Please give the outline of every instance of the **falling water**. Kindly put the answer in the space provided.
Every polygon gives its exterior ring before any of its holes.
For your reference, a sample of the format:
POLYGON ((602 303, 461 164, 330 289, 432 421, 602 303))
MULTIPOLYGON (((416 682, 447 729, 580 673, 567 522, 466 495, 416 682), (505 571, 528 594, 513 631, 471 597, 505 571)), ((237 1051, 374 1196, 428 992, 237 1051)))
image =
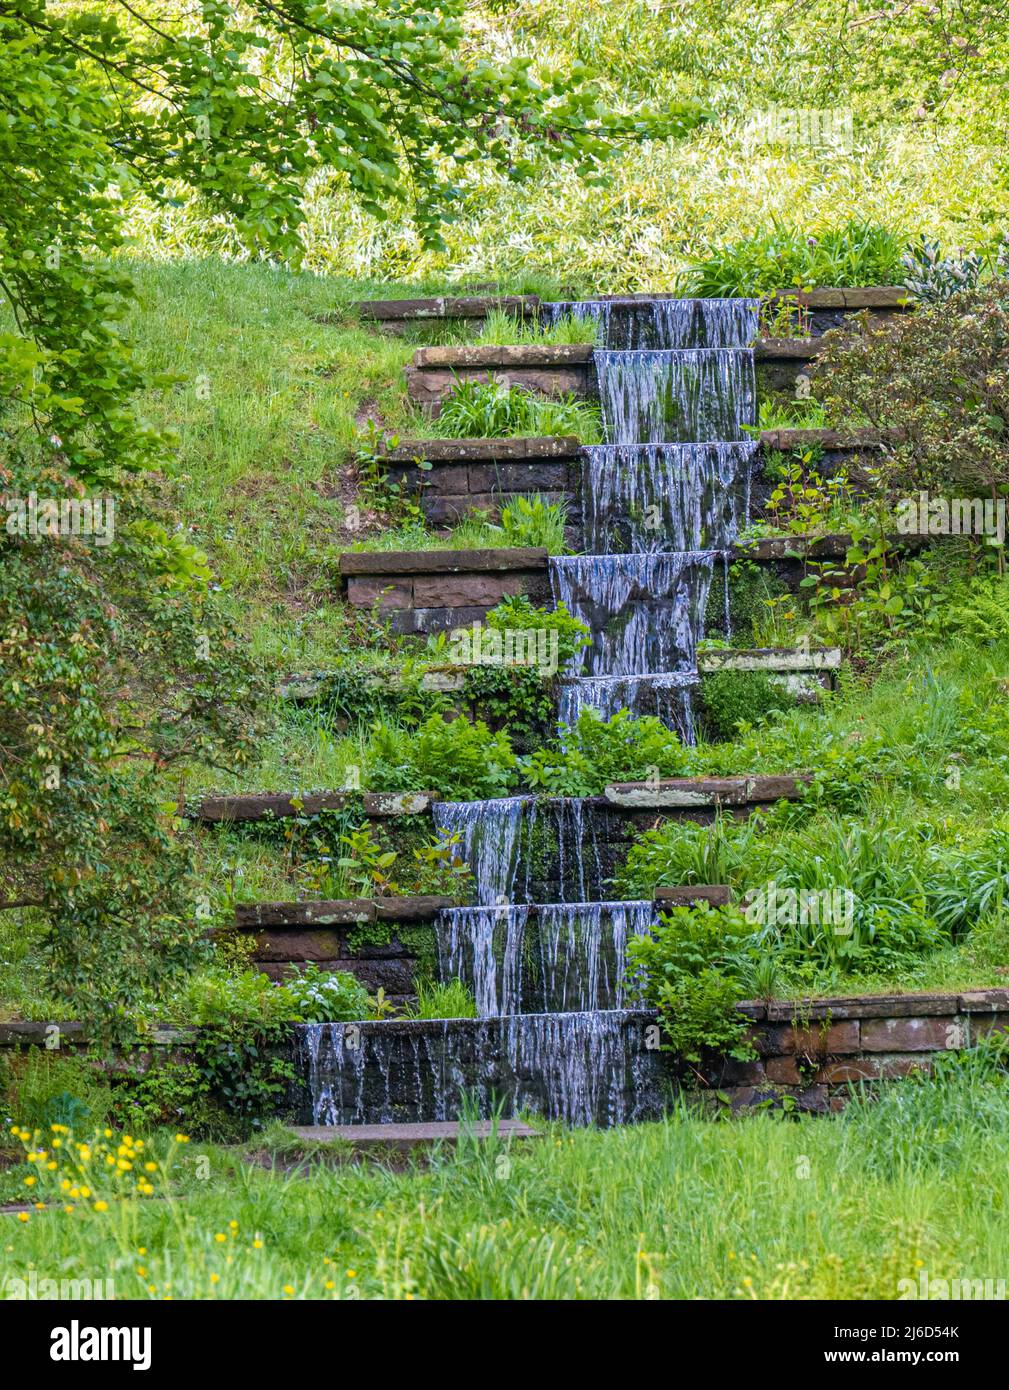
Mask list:
POLYGON ((318 1125, 410 1123, 455 1120, 467 1102, 487 1116, 501 1103, 506 1117, 527 1110, 574 1125, 614 1125, 658 1117, 669 1099, 662 1053, 648 1046, 649 1017, 619 1010, 516 1015, 475 1020, 399 1021, 301 1026, 296 1030, 300 1069, 307 1082, 305 1118, 318 1125))
MULTIPOLYGON (((625 1011, 627 938, 651 929, 652 904, 603 902, 619 837, 609 827, 607 808, 576 798, 511 797, 471 803, 434 803, 436 826, 458 834, 475 879, 477 906, 446 911, 436 925, 441 979, 462 978, 474 992, 481 1018, 312 1025, 296 1030, 308 1097, 303 1109, 317 1125, 452 1120, 469 1104, 482 1115, 530 1110, 573 1124, 619 1124, 659 1116, 667 1106, 671 1084, 650 1016, 625 1011)), ((756 301, 631 299, 544 305, 541 313, 552 322, 565 312, 596 319, 606 347, 595 354, 608 445, 586 450, 584 514, 590 554, 550 560, 553 596, 593 630, 593 646, 565 672, 561 714, 568 723, 587 705, 608 716, 622 706, 655 714, 692 741, 691 694, 697 683, 696 656, 716 556, 726 565, 741 509, 745 516, 754 448, 742 439, 756 412, 752 342, 757 326, 756 301)))
POLYGON ((450 834, 459 833, 460 857, 471 867, 477 903, 486 904, 514 901, 519 864, 519 842, 530 804, 535 815, 535 804, 528 798, 514 797, 472 802, 434 802, 433 809, 434 826, 450 834))
POLYGON ((611 677, 582 677, 564 681, 561 688, 558 711, 559 723, 570 725, 576 722, 583 708, 593 708, 603 720, 610 720, 622 707, 633 711, 636 717, 647 716, 655 717, 678 734, 685 745, 695 743, 694 698, 700 682, 696 671, 673 672, 611 677))
POLYGON ((607 347, 624 351, 706 347, 743 348, 748 347, 757 335, 760 301, 751 299, 722 299, 618 298, 546 303, 540 306, 540 317, 550 325, 567 315, 580 319, 594 319, 598 325, 600 342, 607 347))
POLYGON ((734 441, 744 438, 744 425, 752 423, 757 409, 753 352, 748 350, 719 348, 629 352, 597 351, 595 357, 606 436, 611 443, 734 441))
POLYGON ((445 910, 439 913, 436 925, 439 979, 444 983, 458 977, 472 991, 480 1018, 523 1011, 523 961, 529 906, 502 905, 497 907, 470 907, 445 910))
POLYGON ((462 908, 443 910, 437 922, 439 976, 444 982, 459 977, 473 993, 480 1017, 530 1012, 559 1012, 622 1008, 629 1002, 625 983, 627 937, 646 933, 657 919, 651 901, 550 904, 538 907, 462 908))
POLYGON ((593 645, 575 658, 570 673, 598 676, 626 676, 694 670, 696 643, 702 631, 715 551, 552 557, 549 563, 554 599, 565 603, 572 614, 592 628, 593 645))
POLYGON ((607 869, 593 808, 579 797, 534 799, 529 797, 469 802, 435 802, 434 813, 436 825, 447 832, 460 834, 460 856, 469 864, 474 878, 475 896, 479 907, 494 908, 545 900, 567 903, 600 899, 604 894, 607 869))
POLYGON ((690 551, 708 547, 725 548, 736 538, 740 514, 748 521, 751 478, 758 448, 753 440, 672 445, 666 444, 592 446, 583 449, 583 492, 585 547, 591 553, 666 551, 690 551))

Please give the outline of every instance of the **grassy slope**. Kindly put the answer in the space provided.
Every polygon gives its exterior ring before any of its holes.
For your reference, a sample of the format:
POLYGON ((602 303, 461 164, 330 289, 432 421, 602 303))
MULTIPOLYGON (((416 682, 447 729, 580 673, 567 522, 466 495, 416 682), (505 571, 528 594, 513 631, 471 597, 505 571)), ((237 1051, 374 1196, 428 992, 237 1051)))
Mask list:
POLYGON ((402 434, 424 433, 424 423, 408 408, 401 371, 412 350, 409 344, 365 330, 351 316, 338 324, 320 324, 319 317, 341 311, 351 298, 351 288, 336 280, 208 261, 135 266, 140 303, 130 326, 146 364, 156 370, 176 370, 190 379, 172 392, 143 402, 150 419, 178 433, 179 449, 169 473, 171 505, 183 524, 204 547, 254 650, 293 669, 325 663, 341 624, 332 610, 334 547, 345 545, 344 504, 352 492, 345 473, 358 426, 370 414, 402 434))

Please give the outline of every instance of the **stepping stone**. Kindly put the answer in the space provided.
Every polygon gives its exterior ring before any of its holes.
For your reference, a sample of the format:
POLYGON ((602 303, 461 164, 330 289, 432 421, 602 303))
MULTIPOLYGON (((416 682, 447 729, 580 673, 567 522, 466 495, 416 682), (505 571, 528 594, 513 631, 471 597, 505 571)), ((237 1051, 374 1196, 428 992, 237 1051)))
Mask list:
POLYGON ((532 1128, 520 1120, 504 1119, 496 1123, 486 1120, 468 1123, 459 1121, 397 1124, 295 1127, 292 1132, 306 1142, 329 1142, 340 1140, 351 1143, 357 1149, 392 1147, 405 1151, 416 1147, 440 1142, 455 1143, 462 1137, 490 1138, 495 1131, 501 1138, 541 1138, 541 1131, 532 1128))

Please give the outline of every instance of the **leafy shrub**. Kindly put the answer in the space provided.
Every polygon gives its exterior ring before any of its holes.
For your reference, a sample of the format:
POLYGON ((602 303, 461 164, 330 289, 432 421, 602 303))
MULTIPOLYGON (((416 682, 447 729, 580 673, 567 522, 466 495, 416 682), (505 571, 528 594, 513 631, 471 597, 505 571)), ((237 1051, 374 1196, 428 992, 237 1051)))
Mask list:
POLYGON ((535 606, 526 594, 506 597, 487 613, 487 626, 500 630, 538 630, 557 634, 558 650, 558 664, 561 668, 578 653, 591 644, 591 630, 586 624, 573 616, 562 601, 550 610, 535 606))
POLYGON ((319 874, 318 890, 325 897, 427 895, 446 896, 463 902, 469 896, 470 871, 459 855, 459 834, 437 836, 413 848, 411 858, 406 858, 400 850, 391 848, 367 820, 340 838, 339 844, 346 852, 337 859, 335 872, 319 874))
POLYGON ((882 285, 896 283, 901 268, 902 240, 885 228, 851 222, 842 227, 813 237, 782 228, 721 247, 692 269, 692 292, 702 297, 756 296, 791 287, 882 285))
POLYGON ((566 547, 565 528, 567 520, 567 509, 565 505, 551 503, 539 495, 529 497, 522 495, 512 499, 502 507, 500 526, 504 545, 512 547, 543 547, 552 555, 564 553, 566 547))
POLYGON ((235 973, 214 969, 192 977, 175 1002, 176 1021, 200 1028, 191 1046, 201 1079, 200 1094, 209 1105, 229 1115, 236 1131, 257 1125, 281 1104, 294 1073, 290 1063, 281 1055, 289 1027, 297 1016, 289 994, 255 969, 235 973))
POLYGON ((627 944, 628 973, 648 1006, 658 1010, 667 1047, 689 1062, 699 1062, 706 1047, 743 1060, 754 1055, 752 1045, 743 1039, 748 1022, 734 1007, 743 996, 761 952, 760 939, 736 908, 716 908, 704 902, 693 906, 676 907, 663 914, 649 936, 632 937, 627 944))
POLYGON ((1009 280, 995 280, 897 317, 884 328, 863 319, 856 335, 829 334, 818 368, 820 396, 832 416, 843 422, 856 413, 887 447, 881 461, 883 483, 903 496, 916 498, 920 488, 947 496, 950 485, 969 488, 968 496, 995 497, 1009 490, 1009 353, 1009 280))
POLYGON ((917 246, 909 247, 901 259, 905 273, 904 287, 921 302, 933 304, 943 302, 964 290, 976 288, 984 269, 984 258, 974 252, 958 257, 943 257, 939 244, 924 240, 917 246))
POLYGON ((944 612, 944 626, 948 632, 957 634, 972 644, 1004 643, 1009 640, 1009 582, 1006 578, 990 576, 973 580, 964 596, 959 601, 948 604, 944 612))
POLYGON ((370 1016, 371 1002, 366 987, 350 972, 324 972, 314 965, 308 964, 285 979, 282 988, 294 1014, 305 1024, 364 1020, 370 1016))
POLYGON ((731 739, 741 724, 752 726, 759 724, 777 711, 794 707, 795 699, 782 684, 773 682, 767 673, 762 671, 726 671, 707 673, 702 680, 703 719, 706 735, 711 738, 731 739))
POLYGON ((111 1087, 94 1059, 56 1054, 44 1048, 31 1048, 25 1056, 12 1059, 9 1072, 5 1078, 7 1091, 3 1101, 3 1116, 10 1115, 25 1127, 46 1130, 54 1123, 85 1128, 101 1124, 107 1119, 112 1107, 111 1087))
POLYGON ((680 775, 688 764, 688 756, 676 734, 654 717, 635 718, 625 708, 605 722, 593 708, 583 708, 573 726, 563 728, 559 738, 546 748, 538 750, 521 761, 522 774, 529 786, 552 795, 571 796, 598 795, 609 782, 643 780, 680 775))
POLYGON ((533 395, 519 387, 507 386, 495 381, 486 382, 464 379, 457 382, 451 394, 443 401, 435 426, 438 436, 450 438, 495 438, 517 436, 577 436, 585 445, 602 441, 601 413, 598 406, 571 396, 548 400, 533 395))
POLYGON ((432 790, 449 799, 484 799, 505 795, 516 779, 517 760, 505 731, 492 732, 482 720, 471 722, 463 718, 448 720, 436 713, 412 732, 386 723, 374 725, 367 755, 366 776, 372 790, 432 790))

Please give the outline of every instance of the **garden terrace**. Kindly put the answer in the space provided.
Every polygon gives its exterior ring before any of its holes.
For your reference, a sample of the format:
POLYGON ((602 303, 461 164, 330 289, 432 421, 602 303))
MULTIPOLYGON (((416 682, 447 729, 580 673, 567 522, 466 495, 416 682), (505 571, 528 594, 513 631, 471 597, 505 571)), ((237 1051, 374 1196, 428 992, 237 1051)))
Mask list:
MULTIPOLYGON (((450 346, 422 347, 415 352, 412 366, 405 367, 408 396, 435 417, 460 380, 493 381, 550 397, 573 396, 594 398, 599 394, 595 366, 595 349, 585 344, 523 344, 507 346, 450 346)), ((755 341, 754 350, 758 388, 763 394, 793 388, 799 375, 823 350, 817 338, 766 338, 755 341)))
MULTIPOLYGON (((566 506, 568 540, 578 549, 582 531, 585 455, 576 436, 539 438, 404 440, 374 460, 389 482, 404 495, 416 497, 426 522, 434 528, 457 524, 473 510, 485 512, 496 521, 505 502, 517 496, 541 496, 545 501, 566 506)), ((866 429, 846 432, 825 428, 778 428, 760 432, 761 453, 751 476, 751 514, 758 518, 773 484, 764 479, 760 461, 771 451, 798 455, 815 451, 819 470, 830 474, 843 465, 857 483, 859 459, 880 449, 874 433, 866 429)))
POLYGON ((382 553, 344 552, 339 560, 347 601, 352 607, 377 609, 391 621, 394 630, 404 633, 431 633, 467 625, 482 618, 506 596, 524 594, 539 606, 551 603, 547 552, 543 548, 382 553))
POLYGON ((428 792, 367 792, 362 794, 344 791, 321 791, 317 792, 258 792, 223 795, 208 795, 185 806, 185 814, 196 822, 228 824, 314 816, 324 812, 341 811, 360 803, 366 816, 370 818, 384 818, 427 814, 435 794, 428 792))
MULTIPOLYGON (((504 311, 526 319, 534 318, 550 306, 535 295, 486 295, 444 296, 404 300, 365 300, 353 306, 360 318, 386 332, 401 333, 410 326, 450 322, 464 326, 479 325, 491 312, 504 311)), ((913 308, 913 302, 902 286, 869 286, 852 288, 823 287, 805 291, 782 289, 765 296, 771 309, 777 300, 802 306, 811 334, 815 336, 842 325, 850 314, 867 311, 872 319, 883 320, 913 308)), ((668 297, 657 293, 590 295, 587 302, 604 304, 617 311, 668 297)))
POLYGON ((802 306, 810 333, 817 336, 843 325, 851 314, 867 311, 871 321, 885 322, 895 316, 913 310, 915 303, 902 286, 867 286, 850 288, 836 287, 825 287, 808 290, 780 290, 767 297, 773 310, 775 300, 802 306))
POLYGON ((483 321, 493 311, 504 311, 520 317, 534 313, 540 305, 539 297, 534 295, 504 295, 489 294, 469 296, 447 296, 402 300, 364 300, 352 306, 362 320, 373 324, 387 332, 401 332, 408 326, 419 323, 457 321, 465 324, 483 321))

